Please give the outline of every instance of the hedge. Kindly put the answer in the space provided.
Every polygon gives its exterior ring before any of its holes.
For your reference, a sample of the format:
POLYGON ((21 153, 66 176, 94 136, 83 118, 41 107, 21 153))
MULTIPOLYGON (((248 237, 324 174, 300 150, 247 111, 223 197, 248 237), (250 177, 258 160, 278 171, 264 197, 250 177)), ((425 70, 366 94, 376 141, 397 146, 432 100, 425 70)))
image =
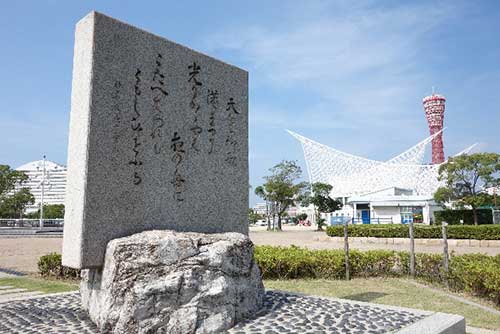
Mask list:
MULTIPOLYGON (((399 224, 373 224, 365 225, 348 225, 348 233, 350 237, 369 237, 392 238, 409 238, 409 231, 407 225, 399 224)), ((500 240, 500 225, 482 225, 478 226, 470 225, 452 225, 447 227, 447 237, 450 239, 466 239, 489 240, 500 240)), ((424 226, 414 225, 414 234, 415 238, 442 238, 442 233, 441 226, 432 226, 426 225, 424 226)), ((343 226, 328 226, 326 233, 332 237, 344 237, 343 226)))
MULTIPOLYGON (((500 255, 492 256, 474 254, 451 256, 449 266, 450 270, 447 276, 442 269, 442 255, 434 254, 416 253, 416 277, 432 282, 443 284, 446 280, 452 290, 469 292, 479 296, 488 298, 500 306, 500 255)), ((256 246, 255 251, 255 258, 261 270, 264 279, 341 279, 345 277, 344 251, 340 250, 312 250, 296 247, 256 246)), ((351 250, 350 255, 350 277, 378 277, 382 276, 403 277, 409 275, 409 253, 384 250, 363 251, 351 250)))
POLYGON ((80 271, 78 270, 63 266, 62 261, 61 255, 56 253, 50 253, 39 258, 38 265, 38 269, 41 276, 48 277, 60 278, 64 279, 79 278, 80 276, 80 271))
MULTIPOLYGON (((473 214, 473 210, 449 210, 437 211, 434 213, 436 225, 441 225, 442 221, 446 221, 449 225, 457 225, 461 224, 460 220, 463 220, 464 225, 474 225, 473 214)), ((477 209, 478 225, 488 224, 493 224, 493 218, 491 209, 477 209)))
MULTIPOLYGON (((452 290, 469 292, 479 296, 487 298, 500 305, 500 255, 490 256, 480 254, 452 255, 449 264, 449 274, 445 274, 442 268, 443 255, 435 254, 417 253, 415 262, 416 277, 435 283, 447 283, 452 290)), ((345 256, 343 250, 312 250, 296 247, 255 246, 255 259, 261 270, 264 279, 343 279, 345 275, 345 256)), ((366 251, 350 250, 350 277, 404 277, 409 275, 409 253, 386 250, 376 250, 366 251)), ((80 271, 62 266, 60 254, 52 253, 39 258, 38 267, 41 275, 59 278, 78 278, 80 271)))

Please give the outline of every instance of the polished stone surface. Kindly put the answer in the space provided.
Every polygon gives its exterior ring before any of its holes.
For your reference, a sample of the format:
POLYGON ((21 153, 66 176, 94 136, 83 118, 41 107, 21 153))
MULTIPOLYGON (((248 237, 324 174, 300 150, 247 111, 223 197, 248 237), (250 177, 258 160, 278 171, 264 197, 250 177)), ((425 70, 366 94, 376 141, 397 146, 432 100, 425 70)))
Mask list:
MULTIPOLYGON (((241 322, 225 333, 335 333, 367 333, 378 334, 396 332, 431 315, 431 313, 356 302, 290 294, 276 291, 267 291, 264 306, 253 318, 241 322)), ((91 322, 88 316, 82 309, 79 294, 74 293, 0 304, 0 333, 98 333, 96 326, 91 322)))
POLYGON ((248 234, 247 214, 248 204, 248 72, 96 12, 92 12, 81 20, 76 27, 68 156, 68 171, 63 252, 63 264, 75 268, 94 268, 102 266, 107 241, 151 229, 166 229, 209 233, 224 232, 237 232, 248 234))

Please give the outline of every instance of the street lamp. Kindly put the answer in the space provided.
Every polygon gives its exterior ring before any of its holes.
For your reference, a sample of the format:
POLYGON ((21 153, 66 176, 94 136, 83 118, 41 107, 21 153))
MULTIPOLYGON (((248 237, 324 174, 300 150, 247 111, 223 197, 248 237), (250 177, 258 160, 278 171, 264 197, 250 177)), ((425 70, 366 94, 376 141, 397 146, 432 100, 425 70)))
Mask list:
POLYGON ((43 157, 42 172, 41 191, 40 213, 39 227, 41 231, 42 228, 43 230, 43 224, 44 204, 44 192, 46 168, 45 164, 46 158, 45 154, 43 157))

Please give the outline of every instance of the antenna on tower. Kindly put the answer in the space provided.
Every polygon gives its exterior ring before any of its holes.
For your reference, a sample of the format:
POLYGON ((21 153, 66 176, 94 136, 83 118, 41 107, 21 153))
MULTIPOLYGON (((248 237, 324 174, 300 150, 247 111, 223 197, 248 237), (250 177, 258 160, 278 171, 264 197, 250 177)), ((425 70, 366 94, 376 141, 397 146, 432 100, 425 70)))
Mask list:
POLYGON ((433 96, 435 92, 435 88, 433 85, 432 87, 432 92, 433 96))

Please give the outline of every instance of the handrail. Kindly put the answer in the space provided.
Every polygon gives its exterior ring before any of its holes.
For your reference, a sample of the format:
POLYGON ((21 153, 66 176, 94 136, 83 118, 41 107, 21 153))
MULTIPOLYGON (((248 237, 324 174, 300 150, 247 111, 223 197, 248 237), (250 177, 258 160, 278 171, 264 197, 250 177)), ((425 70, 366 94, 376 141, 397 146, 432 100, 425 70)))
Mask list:
MULTIPOLYGON (((4 219, 0 219, 0 228, 31 228, 40 226, 40 219, 23 219, 25 218, 17 219, 8 219, 2 218, 4 219)), ((64 219, 58 218, 60 219, 43 219, 43 223, 44 227, 64 227, 64 219)))

